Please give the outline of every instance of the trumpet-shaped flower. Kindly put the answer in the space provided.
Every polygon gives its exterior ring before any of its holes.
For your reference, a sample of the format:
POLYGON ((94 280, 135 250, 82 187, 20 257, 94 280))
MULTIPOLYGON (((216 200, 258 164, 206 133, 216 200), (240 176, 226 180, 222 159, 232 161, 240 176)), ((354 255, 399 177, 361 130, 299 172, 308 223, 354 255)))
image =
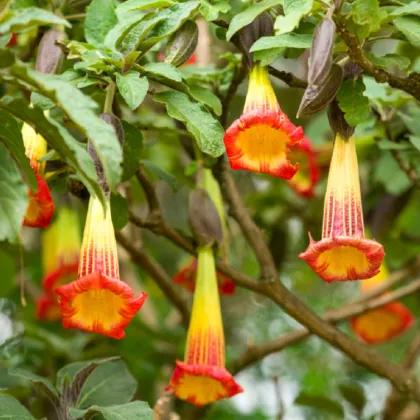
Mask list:
POLYGON ((224 336, 219 297, 218 295, 214 257, 211 247, 199 250, 198 263, 197 282, 195 292, 191 319, 188 334, 184 362, 176 361, 176 367, 167 389, 172 390, 175 396, 198 406, 202 406, 223 398, 229 398, 243 391, 243 390, 225 368, 225 351, 224 336))
POLYGON ((306 198, 311 198, 314 194, 314 189, 320 178, 320 170, 316 160, 316 154, 311 144, 309 139, 305 136, 300 144, 298 144, 291 149, 290 154, 290 159, 299 163, 299 171, 293 176, 294 177, 286 182, 300 195, 306 198))
MULTIPOLYGON (((191 292, 195 291, 196 284, 197 268, 197 259, 193 258, 191 262, 182 268, 172 279, 177 284, 191 292)), ((235 292, 236 286, 234 282, 228 277, 218 271, 216 272, 218 288, 221 295, 231 295, 235 292)))
POLYGON ((63 324, 63 328, 77 328, 106 335, 118 339, 125 337, 124 329, 144 303, 148 294, 142 293, 138 296, 134 296, 132 289, 119 278, 119 268, 116 241, 111 218, 111 210, 109 200, 107 200, 105 212, 101 203, 97 198, 91 197, 87 217, 80 256, 78 279, 71 283, 57 287, 56 292, 61 298, 60 302, 63 324))
POLYGON ((49 226, 52 220, 54 212, 54 204, 52 200, 51 194, 47 184, 43 177, 44 176, 45 162, 38 162, 38 159, 45 155, 47 150, 47 144, 44 138, 35 132, 32 127, 24 122, 22 129, 22 135, 24 143, 26 156, 28 157, 37 179, 38 187, 38 193, 29 192, 29 201, 25 216, 23 223, 24 226, 45 228, 49 226))
POLYGON ((229 162, 232 169, 242 169, 269 174, 279 178, 289 179, 293 177, 298 169, 298 164, 292 165, 289 159, 289 148, 299 143, 303 136, 303 131, 301 127, 296 127, 281 110, 270 82, 266 68, 256 64, 250 74, 249 81, 249 87, 243 113, 240 118, 233 122, 224 135, 224 141, 229 162))
POLYGON ((322 239, 316 243, 310 235, 310 244, 306 251, 299 256, 325 281, 366 279, 375 276, 378 272, 384 256, 384 251, 382 245, 373 240, 366 239, 364 235, 364 229, 359 179, 355 140, 353 136, 346 140, 337 134, 330 169, 324 205, 324 213, 322 239))
MULTIPOLYGON (((414 318, 410 311, 406 306, 399 302, 392 302, 381 307, 372 310, 366 313, 356 317, 351 320, 351 328, 360 340, 370 344, 376 344, 391 340, 408 329, 414 322, 414 318)), ((362 293, 368 292, 384 283, 389 276, 385 263, 383 263, 379 273, 372 278, 360 281, 360 288, 362 293)))

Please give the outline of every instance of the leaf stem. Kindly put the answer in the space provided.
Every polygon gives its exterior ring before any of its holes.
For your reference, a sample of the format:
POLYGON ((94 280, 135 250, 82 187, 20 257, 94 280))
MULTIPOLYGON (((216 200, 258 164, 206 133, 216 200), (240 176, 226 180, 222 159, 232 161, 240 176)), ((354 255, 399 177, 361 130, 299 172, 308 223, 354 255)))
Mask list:
POLYGON ((112 113, 112 108, 115 94, 116 86, 114 82, 110 81, 108 86, 106 90, 106 94, 104 106, 103 110, 107 113, 112 113))

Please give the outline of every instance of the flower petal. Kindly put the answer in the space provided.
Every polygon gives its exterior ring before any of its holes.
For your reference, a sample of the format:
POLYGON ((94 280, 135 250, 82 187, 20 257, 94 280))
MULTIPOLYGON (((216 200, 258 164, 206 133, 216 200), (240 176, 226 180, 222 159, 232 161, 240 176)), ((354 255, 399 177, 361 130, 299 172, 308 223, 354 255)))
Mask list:
POLYGON ((374 276, 378 273, 385 254, 382 245, 375 241, 366 239, 362 237, 357 237, 337 236, 339 237, 326 238, 315 243, 310 236, 310 243, 306 251, 300 254, 299 258, 305 260, 312 269, 324 280, 328 282, 335 281, 348 280, 367 279, 374 276))
POLYGON ((29 191, 29 201, 24 220, 22 225, 29 227, 36 227, 45 228, 49 226, 52 220, 55 208, 48 185, 44 179, 37 175, 36 176, 38 183, 38 192, 34 195, 32 191, 29 191))
POLYGON ((61 318, 60 306, 57 300, 49 296, 42 296, 37 299, 36 304, 36 318, 41 321, 48 321, 50 322, 59 321, 61 318))
POLYGON ((414 322, 414 318, 406 306, 398 302, 393 302, 382 307, 372 310, 351 320, 351 327, 359 339, 370 344, 376 344, 391 340, 408 329, 414 322))
POLYGON ((224 398, 229 398, 243 391, 242 387, 236 383, 234 379, 225 368, 215 367, 216 366, 191 365, 176 360, 176 368, 171 379, 169 384, 166 389, 173 390, 175 396, 197 406, 202 406, 224 398))
POLYGON ((144 303, 148 294, 142 293, 138 296, 134 296, 131 288, 125 283, 117 279, 113 279, 98 272, 96 272, 79 279, 69 284, 62 286, 56 289, 56 293, 61 296, 61 309, 64 328, 78 328, 88 331, 103 334, 118 339, 125 337, 124 329, 144 303))

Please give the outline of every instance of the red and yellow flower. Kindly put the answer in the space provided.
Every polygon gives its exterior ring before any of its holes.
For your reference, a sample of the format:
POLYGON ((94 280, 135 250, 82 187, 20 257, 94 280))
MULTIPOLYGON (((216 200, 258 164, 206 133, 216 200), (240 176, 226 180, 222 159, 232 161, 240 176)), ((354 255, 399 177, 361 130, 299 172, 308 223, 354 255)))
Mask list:
POLYGON ((317 163, 315 150, 314 150, 310 141, 305 135, 301 142, 295 145, 290 152, 290 159, 299 163, 299 171, 293 176, 294 177, 286 182, 300 195, 306 198, 311 198, 314 194, 314 189, 320 178, 320 169, 317 163))
POLYGON ((78 279, 71 283, 57 287, 56 292, 60 297, 61 314, 64 328, 79 328, 83 330, 103 334, 118 339, 124 338, 125 334, 124 329, 144 303, 148 294, 142 293, 138 296, 134 296, 132 289, 119 278, 119 267, 115 235, 111 217, 110 203, 107 199, 105 210, 97 197, 91 197, 87 217, 80 256, 78 279))
MULTIPOLYGON (((414 322, 414 317, 408 308, 400 302, 392 302, 381 307, 374 309, 351 320, 351 328, 360 340, 370 344, 376 344, 391 340, 408 329, 414 322)), ((363 294, 383 284, 390 275, 384 262, 378 274, 371 278, 360 282, 360 289, 363 294)))
POLYGON ((241 169, 268 174, 277 177, 288 179, 292 178, 298 170, 299 164, 292 165, 289 159, 289 148, 299 143, 304 135, 301 127, 296 127, 281 110, 270 82, 267 69, 256 63, 250 74, 248 91, 243 114, 226 131, 224 141, 229 162, 232 169, 241 169))
POLYGON ((47 184, 43 177, 44 177, 45 162, 38 162, 38 159, 45 155, 47 151, 47 144, 45 140, 41 135, 37 134, 32 127, 24 122, 22 129, 22 135, 24 143, 26 156, 29 158, 31 167, 32 167, 36 176, 38 185, 38 192, 36 193, 29 191, 29 201, 25 216, 23 223, 24 226, 45 228, 49 226, 52 220, 54 212, 54 204, 52 200, 51 194, 47 184))
MULTIPOLYGON (((189 264, 185 265, 172 279, 177 284, 191 292, 195 291, 196 284, 197 268, 197 258, 192 258, 189 264)), ((218 271, 216 272, 218 288, 221 295, 231 295, 235 293, 236 287, 235 283, 228 277, 218 271)))
POLYGON ((306 251, 299 256, 325 281, 367 279, 377 275, 385 254, 382 245, 375 241, 367 239, 364 235, 364 228, 356 148, 354 136, 346 140, 337 134, 335 142, 324 205, 324 215, 322 237, 321 241, 315 242, 310 235, 310 243, 306 251))
POLYGON ((76 213, 66 206, 61 208, 57 218, 43 234, 42 239, 44 280, 43 278, 42 285, 44 294, 40 297, 37 303, 37 316, 39 320, 56 321, 61 319, 60 306, 54 289, 58 286, 73 281, 77 278, 81 239, 79 224, 79 219, 76 213))
POLYGON ((167 389, 172 390, 175 396, 199 407, 224 398, 229 398, 243 391, 243 390, 225 368, 225 351, 224 336, 219 297, 217 288, 216 273, 213 252, 211 248, 199 249, 197 279, 191 319, 188 334, 184 362, 176 360, 176 367, 167 389))

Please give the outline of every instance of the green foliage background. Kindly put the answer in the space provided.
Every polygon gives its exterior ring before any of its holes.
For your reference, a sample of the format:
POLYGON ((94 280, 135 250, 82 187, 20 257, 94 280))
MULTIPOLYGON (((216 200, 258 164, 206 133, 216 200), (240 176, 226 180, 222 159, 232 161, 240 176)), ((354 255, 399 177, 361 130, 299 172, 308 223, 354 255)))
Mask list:
MULTIPOLYGON (((141 242, 171 277, 189 257, 166 239, 128 224, 129 211, 146 216, 148 203, 134 176, 139 162, 154 182, 167 222, 189 236, 186 205, 188 192, 194 185, 196 163, 183 147, 195 141, 209 165, 224 153, 222 118, 229 122, 240 116, 247 89, 246 78, 226 107, 228 89, 242 65, 240 54, 230 39, 263 12, 269 11, 275 19, 275 35, 258 40, 252 48, 255 59, 305 80, 314 29, 332 2, 313 0, 222 1, 130 0, 123 2, 108 0, 13 0, 0 20, 0 251, 0 414, 18 418, 105 418, 144 419, 153 418, 146 402, 153 407, 168 381, 176 359, 182 359, 186 333, 176 309, 138 263, 121 250, 122 278, 135 288, 149 293, 148 302, 129 326, 122 342, 36 321, 33 297, 39 292, 42 277, 40 231, 20 229, 27 202, 27 187, 35 181, 25 158, 20 129, 23 120, 31 124, 46 139, 52 151, 49 164, 59 164, 62 170, 50 180, 57 207, 68 189, 68 176, 81 180, 90 193, 102 195, 83 138, 88 136, 97 150, 113 193, 112 208, 116 230, 126 229, 139 247, 141 242), (188 20, 203 19, 208 22, 211 60, 203 67, 192 65, 177 68, 158 59, 170 37, 188 20), (66 30, 69 40, 64 43, 67 56, 59 76, 41 74, 33 70, 39 39, 50 26, 66 30), (51 400, 65 393, 76 373, 98 358, 100 362, 83 384, 75 409, 67 414, 53 412, 51 400), (122 118, 126 142, 121 150, 113 130, 97 117, 104 105, 106 88, 112 80, 117 87, 115 111, 122 118), (22 278, 27 285, 27 306, 21 304, 18 283, 22 278), (18 33, 18 43, 14 48, 6 47, 12 33, 18 33), (46 109, 51 109, 50 117, 43 116, 46 109), (118 355, 118 360, 101 360, 118 355)), ((420 60, 420 3, 416 1, 344 0, 340 17, 344 30, 357 38, 372 66, 402 78, 411 74, 414 88, 408 92, 379 83, 365 71, 364 80, 343 82, 338 95, 340 107, 356 130, 365 221, 385 247, 387 263, 392 272, 415 260, 420 250, 420 226, 418 222, 420 171, 420 109, 418 105, 420 60)), ((245 393, 201 411, 176 401, 172 408, 181 418, 234 419, 379 419, 390 384, 366 370, 315 336, 267 357, 236 375, 245 393)), ((308 246, 307 231, 319 239, 329 154, 333 143, 325 110, 309 117, 294 119, 303 91, 271 78, 282 110, 303 129, 319 152, 322 178, 311 201, 297 196, 283 180, 242 172, 234 173, 240 192, 254 220, 266 235, 283 283, 318 313, 338 307, 359 294, 356 282, 325 284, 296 256, 308 246)), ((238 357, 250 343, 260 343, 298 328, 299 324, 268 300, 239 287, 233 297, 222 298, 228 362, 238 357)), ((258 263, 234 219, 229 217, 231 266, 256 279, 259 275, 258 263)), ((416 325, 403 335, 377 349, 389 359, 400 364, 417 331, 416 325)), ((342 37, 337 35, 334 48, 335 62, 352 55, 342 37)), ((402 300, 419 317, 418 292, 402 300)), ((73 199, 83 221, 86 213, 86 202, 73 199)), ((338 326, 351 335, 348 324, 338 326)), ((190 299, 181 288, 177 292, 190 299)))

